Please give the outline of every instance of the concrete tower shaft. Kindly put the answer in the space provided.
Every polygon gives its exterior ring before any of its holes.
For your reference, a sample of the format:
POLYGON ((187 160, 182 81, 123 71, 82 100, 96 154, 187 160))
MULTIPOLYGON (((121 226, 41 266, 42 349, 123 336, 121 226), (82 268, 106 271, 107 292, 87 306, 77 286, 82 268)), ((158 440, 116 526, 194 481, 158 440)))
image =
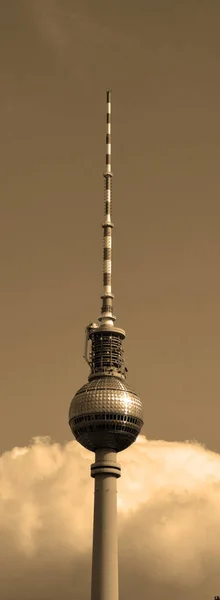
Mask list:
POLYGON ((118 587, 118 547, 117 524, 117 479, 121 474, 121 470, 120 466, 116 461, 116 453, 109 450, 102 449, 96 452, 96 462, 91 465, 91 476, 95 478, 94 488, 95 488, 94 513, 92 571, 92 579, 91 600, 118 600, 119 591, 118 587))

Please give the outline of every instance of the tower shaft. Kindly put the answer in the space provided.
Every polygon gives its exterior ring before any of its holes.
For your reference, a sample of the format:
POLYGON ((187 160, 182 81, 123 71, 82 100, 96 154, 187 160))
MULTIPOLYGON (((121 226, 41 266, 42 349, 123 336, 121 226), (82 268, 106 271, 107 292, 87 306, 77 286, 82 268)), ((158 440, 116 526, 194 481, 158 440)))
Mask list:
POLYGON ((116 460, 116 453, 108 449, 104 449, 96 451, 96 461, 91 467, 91 476, 95 478, 94 485, 95 496, 94 501, 93 545, 92 570, 92 579, 91 600, 118 600, 118 547, 117 524, 117 478, 120 477, 120 467, 116 460))

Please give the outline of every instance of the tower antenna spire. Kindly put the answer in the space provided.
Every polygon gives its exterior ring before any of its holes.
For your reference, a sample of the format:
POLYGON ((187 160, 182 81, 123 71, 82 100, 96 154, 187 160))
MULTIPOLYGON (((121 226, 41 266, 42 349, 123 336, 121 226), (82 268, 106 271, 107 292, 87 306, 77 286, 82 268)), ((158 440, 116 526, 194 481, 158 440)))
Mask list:
POLYGON ((114 296, 112 292, 112 230, 114 226, 111 220, 112 212, 112 176, 113 176, 111 168, 111 90, 107 90, 106 95, 107 106, 106 115, 106 169, 103 175, 104 177, 104 220, 102 225, 103 229, 103 295, 101 296, 102 302, 101 315, 98 320, 104 325, 113 325, 115 318, 113 315, 113 300, 114 296))

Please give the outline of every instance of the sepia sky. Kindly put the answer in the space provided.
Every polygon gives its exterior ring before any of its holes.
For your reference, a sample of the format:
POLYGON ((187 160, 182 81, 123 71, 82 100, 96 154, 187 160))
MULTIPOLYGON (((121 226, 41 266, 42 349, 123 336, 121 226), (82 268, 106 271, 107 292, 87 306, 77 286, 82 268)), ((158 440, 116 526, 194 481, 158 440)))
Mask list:
MULTIPOLYGON (((85 326, 99 317, 102 277, 103 174, 105 158, 105 89, 112 88, 112 123, 113 211, 113 286, 117 324, 126 330, 126 352, 129 383, 144 401, 145 421, 143 432, 147 439, 180 442, 195 440, 220 454, 219 420, 220 300, 219 260, 220 256, 219 219, 220 74, 220 0, 124 0, 105 3, 100 0, 2 0, 0 10, 0 156, 1 166, 0 189, 1 222, 0 227, 0 289, 1 293, 0 348, 1 378, 0 382, 1 422, 0 452, 9 451, 16 446, 27 446, 33 436, 48 436, 61 445, 72 440, 68 424, 68 410, 72 395, 87 381, 88 369, 82 358, 85 326)), ((220 589, 208 589, 207 598, 220 593, 220 589)), ((177 579, 175 591, 182 589, 177 579)), ((31 600, 49 600, 44 596, 31 600)), ((173 596, 168 586, 168 598, 173 596)))

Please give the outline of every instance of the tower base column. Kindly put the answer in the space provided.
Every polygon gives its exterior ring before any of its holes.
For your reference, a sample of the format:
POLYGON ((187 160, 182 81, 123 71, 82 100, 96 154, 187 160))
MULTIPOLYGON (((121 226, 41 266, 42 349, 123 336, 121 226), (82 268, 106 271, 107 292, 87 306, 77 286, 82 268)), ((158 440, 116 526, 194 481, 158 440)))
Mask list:
POLYGON ((116 452, 108 449, 96 450, 96 462, 91 465, 91 476, 95 478, 94 487, 95 494, 94 501, 94 517, 93 540, 92 575, 92 583, 91 600, 118 600, 118 544, 117 521, 117 484, 116 479, 120 477, 121 471, 120 465, 116 461, 116 452))

